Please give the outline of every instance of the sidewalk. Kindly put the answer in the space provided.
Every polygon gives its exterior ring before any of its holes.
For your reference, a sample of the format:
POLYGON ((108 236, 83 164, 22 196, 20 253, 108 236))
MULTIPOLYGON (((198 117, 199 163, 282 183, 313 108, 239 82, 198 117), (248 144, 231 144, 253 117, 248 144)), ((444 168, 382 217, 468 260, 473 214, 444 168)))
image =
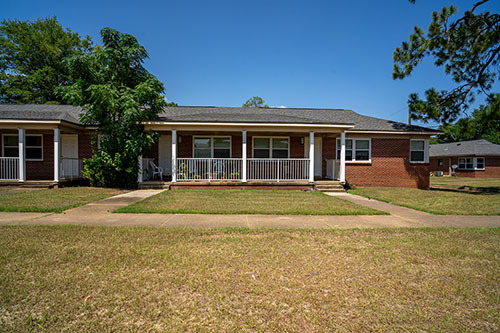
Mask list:
POLYGON ((146 226, 169 227, 235 227, 258 228, 364 228, 399 227, 500 227, 500 216, 464 216, 458 215, 438 216, 346 193, 326 193, 355 203, 388 212, 392 215, 305 216, 301 215, 226 215, 194 214, 114 214, 110 212, 160 192, 161 190, 140 190, 123 194, 69 210, 59 214, 35 213, 0 213, 0 225, 89 225, 112 226, 146 226))

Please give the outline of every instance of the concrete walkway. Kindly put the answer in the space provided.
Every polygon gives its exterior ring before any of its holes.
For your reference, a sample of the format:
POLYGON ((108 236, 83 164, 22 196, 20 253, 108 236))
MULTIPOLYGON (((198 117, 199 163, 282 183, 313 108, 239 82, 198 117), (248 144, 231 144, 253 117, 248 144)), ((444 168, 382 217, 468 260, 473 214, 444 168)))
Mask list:
POLYGON ((260 215, 226 215, 194 214, 112 214, 111 211, 161 192, 157 190, 140 190, 119 195, 83 206, 68 210, 60 214, 32 213, 0 213, 0 225, 94 225, 117 226, 147 226, 170 227, 237 227, 260 228, 336 228, 423 227, 447 226, 464 227, 500 227, 500 216, 458 216, 454 215, 438 216, 346 193, 326 193, 333 196, 375 209, 388 212, 392 215, 362 215, 340 216, 260 215))

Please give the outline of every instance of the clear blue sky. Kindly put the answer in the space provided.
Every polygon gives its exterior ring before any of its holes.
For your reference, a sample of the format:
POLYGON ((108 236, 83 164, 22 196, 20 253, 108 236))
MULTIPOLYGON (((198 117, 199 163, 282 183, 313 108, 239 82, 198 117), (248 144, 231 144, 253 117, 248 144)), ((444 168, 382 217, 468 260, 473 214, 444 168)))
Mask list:
MULTIPOLYGON (((452 82, 428 61, 415 71, 412 77, 401 81, 392 80, 392 51, 411 35, 414 24, 427 28, 432 12, 445 5, 456 4, 461 11, 468 9, 475 1, 418 0, 414 5, 405 0, 369 1, 293 1, 254 0, 250 1, 227 0, 104 1, 89 0, 85 1, 7 1, 3 0, 0 18, 27 20, 56 15, 63 26, 83 35, 89 35, 98 43, 100 28, 110 27, 136 36, 151 55, 145 66, 166 85, 168 99, 182 105, 240 106, 248 98, 255 95, 261 96, 271 106, 353 109, 359 113, 403 122, 407 121, 407 97, 410 92, 423 92, 427 87, 448 88, 452 82)), ((498 11, 499 3, 493 0, 487 8, 498 11)))

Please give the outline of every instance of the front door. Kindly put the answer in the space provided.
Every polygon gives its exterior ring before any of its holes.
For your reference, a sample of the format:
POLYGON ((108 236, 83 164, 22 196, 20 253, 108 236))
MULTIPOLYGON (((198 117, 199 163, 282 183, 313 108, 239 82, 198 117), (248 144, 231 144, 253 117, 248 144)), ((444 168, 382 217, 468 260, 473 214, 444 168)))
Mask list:
POLYGON ((78 159, 78 135, 69 135, 61 135, 61 161, 60 159, 61 167, 61 178, 75 178, 79 176, 81 167, 81 163, 78 159))
POLYGON ((159 139, 159 165, 163 170, 165 175, 171 175, 172 153, 171 154, 172 142, 172 136, 170 135, 161 135, 159 139))

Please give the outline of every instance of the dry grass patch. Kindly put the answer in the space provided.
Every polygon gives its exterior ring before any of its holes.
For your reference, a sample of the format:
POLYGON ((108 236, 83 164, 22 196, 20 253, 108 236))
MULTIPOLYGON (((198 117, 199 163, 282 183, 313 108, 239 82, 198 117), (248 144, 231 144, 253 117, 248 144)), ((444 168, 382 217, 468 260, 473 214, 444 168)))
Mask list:
POLYGON ((500 331, 500 229, 391 229, 369 230, 274 230, 122 228, 90 227, 0 227, 0 331, 13 332, 37 330, 50 331, 321 331, 500 331))
POLYGON ((115 211, 119 213, 156 213, 221 214, 274 214, 307 215, 347 215, 370 214, 386 214, 386 213, 365 207, 340 199, 329 196, 319 192, 313 192, 278 190, 267 191, 263 190, 174 190, 163 192, 115 211))
POLYGON ((445 214, 450 215, 500 215, 500 194, 490 193, 468 193, 426 190, 406 188, 390 188, 360 187, 348 191, 355 194, 374 199, 435 214, 441 215, 445 214))
POLYGON ((122 190, 101 188, 79 187, 64 187, 66 188, 46 189, 23 191, 19 191, 11 190, 5 193, 1 193, 0 198, 0 211, 7 212, 61 212, 65 210, 110 197, 125 192, 122 190))

